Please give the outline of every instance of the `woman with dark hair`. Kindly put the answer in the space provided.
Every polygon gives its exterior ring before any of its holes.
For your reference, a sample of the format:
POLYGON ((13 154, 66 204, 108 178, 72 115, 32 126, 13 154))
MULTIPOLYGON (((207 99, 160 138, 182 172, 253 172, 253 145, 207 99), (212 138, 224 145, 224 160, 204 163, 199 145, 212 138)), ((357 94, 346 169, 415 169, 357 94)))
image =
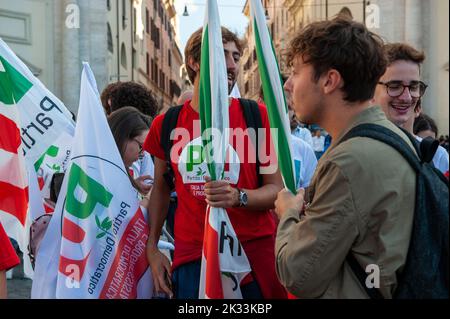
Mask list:
POLYGON ((141 192, 141 194, 146 195, 148 191, 143 191, 142 182, 151 178, 151 176, 132 176, 133 174, 131 168, 134 162, 135 162, 143 155, 143 144, 147 134, 152 120, 150 117, 143 114, 135 108, 127 106, 112 112, 108 117, 108 123, 111 129, 114 138, 126 168, 127 168, 131 178, 133 186, 141 192))
MULTIPOLYGON (((438 132, 437 125, 433 119, 425 114, 421 113, 415 119, 413 128, 413 132, 417 139, 420 143, 424 138, 430 137, 437 140, 438 132)), ((444 174, 448 176, 449 166, 449 157, 448 153, 444 147, 439 146, 433 158, 433 165, 440 171, 444 174)))
POLYGON ((422 138, 431 137, 434 139, 437 139, 438 133, 437 125, 433 119, 427 115, 423 113, 420 114, 420 115, 415 118, 413 129, 414 134, 422 138))

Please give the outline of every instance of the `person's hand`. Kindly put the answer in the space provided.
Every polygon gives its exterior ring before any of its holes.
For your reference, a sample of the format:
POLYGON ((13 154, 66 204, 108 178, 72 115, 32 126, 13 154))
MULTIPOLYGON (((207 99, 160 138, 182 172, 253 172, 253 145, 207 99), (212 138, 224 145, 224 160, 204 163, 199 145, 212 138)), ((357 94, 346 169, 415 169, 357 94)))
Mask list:
POLYGON ((239 205, 239 192, 237 188, 233 188, 228 182, 222 180, 220 181, 211 181, 211 177, 205 176, 205 187, 206 203, 212 207, 225 208, 235 207, 239 205))
POLYGON ((147 259, 151 269, 153 278, 154 288, 155 292, 166 293, 172 299, 173 295, 171 284, 171 267, 169 259, 162 253, 161 253, 157 247, 151 246, 148 242, 146 250, 147 259))
POLYGON ((149 183, 145 181, 148 180, 153 181, 153 178, 149 175, 144 175, 139 177, 134 180, 138 188, 138 191, 143 195, 145 195, 149 193, 149 192, 152 188, 152 183, 149 183))
POLYGON ((293 209, 299 212, 299 215, 303 209, 304 201, 304 196, 305 192, 304 189, 299 189, 297 195, 294 195, 286 188, 279 192, 277 198, 275 202, 275 212, 280 220, 284 214, 288 210, 293 209))

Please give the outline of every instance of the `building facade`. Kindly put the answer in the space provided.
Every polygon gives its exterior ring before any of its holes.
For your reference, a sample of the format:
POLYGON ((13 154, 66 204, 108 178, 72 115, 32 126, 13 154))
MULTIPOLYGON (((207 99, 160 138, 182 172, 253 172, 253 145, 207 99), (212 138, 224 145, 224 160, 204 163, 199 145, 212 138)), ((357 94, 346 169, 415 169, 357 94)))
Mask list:
POLYGON ((51 91, 63 101, 68 108, 76 114, 78 107, 82 61, 88 61, 93 69, 99 89, 103 88, 107 82, 106 51, 106 8, 103 1, 74 0, 0 0, 0 36, 44 84, 51 91))
POLYGON ((151 90, 157 99, 161 109, 165 109, 174 104, 181 93, 181 74, 182 56, 178 45, 177 18, 173 0, 111 0, 107 2, 108 14, 108 60, 109 82, 124 81, 133 81, 143 84, 151 90))
POLYGON ((78 107, 82 61, 88 61, 95 75, 100 93, 108 83, 119 81, 135 81, 143 84, 151 90, 157 98, 161 107, 167 107, 174 104, 180 93, 183 84, 181 77, 182 55, 178 46, 177 18, 173 0, 14 0, 0 0, 0 36, 44 84, 51 91, 63 101, 69 109, 76 114, 78 107))

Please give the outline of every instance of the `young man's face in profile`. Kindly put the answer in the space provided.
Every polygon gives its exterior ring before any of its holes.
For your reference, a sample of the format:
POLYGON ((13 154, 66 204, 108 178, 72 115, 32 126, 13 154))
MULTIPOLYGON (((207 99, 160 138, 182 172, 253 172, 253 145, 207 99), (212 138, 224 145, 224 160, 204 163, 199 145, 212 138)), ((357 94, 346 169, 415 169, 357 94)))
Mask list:
POLYGON ((239 72, 241 55, 237 47, 235 42, 231 41, 223 43, 226 65, 227 70, 228 88, 228 92, 231 92, 237 80, 239 72))

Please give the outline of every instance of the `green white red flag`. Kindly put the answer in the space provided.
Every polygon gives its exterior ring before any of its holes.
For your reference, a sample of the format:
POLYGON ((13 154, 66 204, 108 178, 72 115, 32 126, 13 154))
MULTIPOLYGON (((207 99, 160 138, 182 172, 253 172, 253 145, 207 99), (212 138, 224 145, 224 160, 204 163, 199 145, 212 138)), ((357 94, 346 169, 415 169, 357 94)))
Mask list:
POLYGON ((70 152, 71 140, 74 130, 74 122, 70 119, 71 115, 62 102, 51 93, 45 87, 7 45, 4 41, 0 38, 0 220, 9 237, 13 238, 17 241, 22 252, 27 255, 27 242, 28 226, 31 222, 28 217, 28 184, 27 167, 33 167, 38 173, 41 183, 41 188, 44 192, 44 196, 48 195, 48 188, 53 171, 63 171, 63 162, 70 152), (51 161, 46 154, 51 150, 51 161))
MULTIPOLYGON (((200 95, 199 100, 202 137, 209 174, 212 180, 219 180, 223 178, 226 154, 229 147, 229 108, 227 75, 218 8, 216 0, 207 0, 206 11, 202 39, 200 70, 200 95)), ((249 263, 226 212, 224 208, 215 208, 208 206, 206 210, 199 298, 218 299, 237 299, 242 297, 239 283, 251 270, 249 263), (235 245, 224 244, 225 237, 235 245)))
POLYGON ((132 185, 102 108, 94 76, 88 64, 84 63, 81 81, 79 112, 70 161, 51 222, 42 242, 38 253, 32 290, 32 298, 42 298, 113 299, 150 298, 153 291, 152 280, 146 257, 145 249, 149 231, 147 222, 139 204, 138 193, 132 185))
POLYGON ((282 81, 278 64, 272 42, 266 22, 264 11, 260 0, 250 0, 251 24, 254 31, 255 43, 259 70, 264 96, 264 101, 267 107, 272 132, 275 129, 276 134, 272 134, 273 137, 277 136, 274 141, 279 164, 285 187, 295 194, 296 190, 295 185, 296 185, 291 143, 291 133, 288 115, 288 109, 284 93, 282 81))

